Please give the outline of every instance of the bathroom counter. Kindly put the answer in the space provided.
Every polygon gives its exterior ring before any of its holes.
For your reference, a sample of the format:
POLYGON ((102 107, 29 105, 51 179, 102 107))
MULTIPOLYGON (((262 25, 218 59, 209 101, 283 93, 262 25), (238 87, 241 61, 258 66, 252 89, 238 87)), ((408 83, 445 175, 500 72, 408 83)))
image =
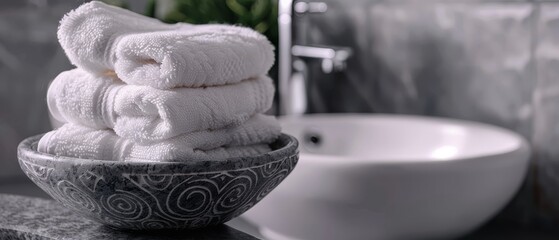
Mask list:
POLYGON ((75 214, 69 209, 52 200, 4 194, 0 194, 0 239, 81 239, 85 240, 90 239, 124 239, 145 240, 152 239, 156 240, 161 239, 225 239, 252 240, 257 238, 225 225, 208 228, 192 231, 167 231, 131 232, 117 231, 75 214))
MULTIPOLYGON (((493 240, 497 239, 516 240, 555 240, 559 239, 559 230, 554 232, 534 229, 525 229, 506 225, 488 224, 465 236, 461 237, 455 240, 493 240)), ((253 225, 241 217, 234 219, 226 224, 261 239, 266 239, 259 232, 257 227, 253 225)))
MULTIPOLYGON (((20 184, 11 183, 5 186, 0 185, 0 239, 10 239, 8 236, 15 236, 11 239, 20 239, 24 236, 35 236, 35 239, 120 239, 221 239, 236 239, 247 240, 258 239, 252 236, 261 237, 257 228, 242 218, 236 218, 226 224, 215 228, 193 232, 147 233, 129 233, 112 230, 75 214, 52 200, 48 200, 48 196, 25 178, 20 184), (34 196, 30 197, 17 196, 12 194, 34 196)), ((559 233, 553 233, 534 230, 521 229, 507 226, 497 226, 490 224, 459 240, 484 240, 501 239, 522 240, 526 239, 535 240, 552 240, 559 239, 559 233)))

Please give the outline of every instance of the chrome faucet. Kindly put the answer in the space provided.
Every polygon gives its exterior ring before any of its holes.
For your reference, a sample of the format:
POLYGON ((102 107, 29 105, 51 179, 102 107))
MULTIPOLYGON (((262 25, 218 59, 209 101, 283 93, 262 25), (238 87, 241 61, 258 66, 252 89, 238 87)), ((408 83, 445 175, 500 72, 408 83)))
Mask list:
POLYGON ((305 112, 306 98, 306 81, 303 72, 306 67, 304 60, 309 59, 316 59, 321 61, 321 69, 324 74, 343 71, 346 69, 346 64, 347 60, 352 54, 352 50, 347 47, 325 46, 311 46, 293 45, 292 41, 293 37, 293 13, 304 14, 325 13, 328 9, 328 5, 323 2, 296 2, 294 5, 294 0, 279 0, 279 7, 278 21, 279 27, 279 76, 278 83, 279 105, 279 115, 294 114, 302 114, 305 112))
POLYGON ((322 60, 322 71, 327 74, 330 73, 345 70, 346 65, 346 61, 352 54, 351 49, 346 47, 321 47, 305 46, 295 45, 291 47, 291 55, 304 58, 313 58, 322 60))

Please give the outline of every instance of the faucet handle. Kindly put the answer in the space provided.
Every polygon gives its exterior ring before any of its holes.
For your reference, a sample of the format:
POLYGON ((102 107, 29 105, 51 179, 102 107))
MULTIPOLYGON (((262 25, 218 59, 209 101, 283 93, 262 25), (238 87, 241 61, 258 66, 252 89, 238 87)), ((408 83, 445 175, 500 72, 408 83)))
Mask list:
POLYGON ((347 59, 352 55, 352 49, 348 47, 342 47, 328 46, 320 47, 308 46, 294 45, 291 49, 291 55, 304 58, 311 58, 318 59, 322 60, 322 71, 325 73, 331 73, 335 71, 341 71, 345 70, 346 66, 347 59))
POLYGON ((323 2, 296 2, 294 6, 294 10, 295 12, 300 14, 305 13, 323 13, 327 11, 328 7, 327 3, 323 2))

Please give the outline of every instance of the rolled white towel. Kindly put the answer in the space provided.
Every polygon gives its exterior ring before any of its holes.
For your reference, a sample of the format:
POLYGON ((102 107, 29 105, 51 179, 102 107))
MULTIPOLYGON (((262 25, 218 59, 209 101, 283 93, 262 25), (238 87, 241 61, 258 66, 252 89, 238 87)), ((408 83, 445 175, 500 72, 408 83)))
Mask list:
POLYGON ((171 161, 218 160, 222 160, 229 157, 241 157, 252 156, 270 151, 268 144, 274 141, 280 135, 280 128, 274 117, 259 115, 250 119, 242 125, 210 131, 202 131, 181 135, 174 138, 151 144, 141 144, 118 137, 112 130, 97 130, 74 124, 66 124, 56 130, 49 132, 42 137, 38 144, 38 151, 54 155, 90 159, 122 161, 158 161, 162 162, 171 161))
POLYGON ((123 81, 129 84, 152 86, 163 90, 178 87, 189 87, 212 86, 233 83, 267 73, 275 61, 273 47, 264 36, 251 29, 237 26, 211 24, 205 25, 176 24, 171 25, 124 10, 109 6, 99 2, 89 2, 67 14, 62 20, 59 27, 58 36, 60 43, 73 64, 95 74, 99 74, 114 70, 123 81))
POLYGON ((71 63, 93 73, 101 73, 114 70, 115 54, 115 49, 116 45, 123 36, 134 33, 149 32, 182 28, 190 26, 189 24, 174 24, 176 25, 165 24, 156 19, 148 18, 124 9, 108 5, 98 1, 91 1, 66 14, 60 22, 57 34, 59 42, 66 53, 71 63))
POLYGON ((140 142, 145 143, 163 140, 183 134, 202 130, 222 128, 231 125, 238 125, 256 114, 266 112, 271 106, 273 101, 274 87, 271 79, 265 76, 246 80, 239 83, 220 86, 200 88, 179 88, 167 90, 156 89, 146 86, 127 85, 109 76, 94 76, 80 69, 74 69, 59 74, 52 83, 47 94, 48 107, 54 118, 59 121, 78 124, 98 129, 113 128, 118 136, 140 142))
POLYGON ((195 25, 190 28, 178 31, 169 31, 149 32, 131 35, 122 38, 116 49, 115 72, 125 83, 151 86, 155 88, 164 89, 179 87, 189 87, 212 86, 234 83, 253 77, 267 73, 274 62, 273 47, 265 37, 251 29, 237 26, 219 25, 195 25))

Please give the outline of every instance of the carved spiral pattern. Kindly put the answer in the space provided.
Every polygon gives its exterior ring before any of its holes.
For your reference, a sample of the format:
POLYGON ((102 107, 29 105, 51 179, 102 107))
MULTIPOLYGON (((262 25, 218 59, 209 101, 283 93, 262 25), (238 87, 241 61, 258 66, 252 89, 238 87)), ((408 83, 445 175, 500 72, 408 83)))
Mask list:
POLYGON ((131 192, 127 191, 120 191, 105 198, 102 196, 101 201, 102 205, 105 211, 116 218, 123 220, 130 221, 139 221, 148 218, 151 214, 152 210, 148 203, 144 200, 131 192))
POLYGON ((22 161, 21 160, 20 165, 23 171, 29 178, 31 180, 44 191, 55 198, 56 199, 55 195, 57 195, 55 188, 51 188, 47 182, 50 175, 50 173, 54 170, 51 168, 45 168, 48 169, 47 174, 44 178, 40 178, 39 175, 34 167, 35 165, 28 162, 22 161))
POLYGON ((99 206, 95 200, 84 191, 80 188, 75 185, 71 182, 66 180, 59 181, 56 186, 58 191, 56 195, 52 196, 53 197, 61 202, 67 206, 77 209, 81 211, 90 212, 96 212, 100 211, 99 206))
POLYGON ((204 215, 211 208, 211 204, 217 187, 210 181, 206 179, 188 179, 183 181, 178 185, 172 188, 167 198, 166 204, 163 209, 165 209, 164 212, 169 214, 169 216, 175 219, 192 219, 204 215))
POLYGON ((255 201, 259 201, 262 199, 269 193, 286 178, 290 171, 282 170, 283 171, 279 171, 268 179, 266 181, 257 193, 255 197, 255 201))
POLYGON ((237 177, 224 186, 224 191, 221 193, 213 210, 213 214, 220 214, 228 212, 236 209, 250 199, 250 194, 246 193, 251 191, 254 184, 255 178, 248 177, 251 175, 245 174, 237 177))
POLYGON ((25 168, 24 170, 27 174, 31 174, 33 177, 44 181, 45 180, 49 177, 51 173, 54 169, 52 168, 45 167, 30 163, 24 163, 23 166, 25 168))
POLYGON ((142 221, 141 224, 141 228, 144 229, 162 229, 177 228, 177 226, 175 226, 171 223, 167 221, 163 220, 155 219, 154 220, 150 220, 142 221))
POLYGON ((211 225, 214 220, 212 218, 214 217, 210 216, 205 216, 193 220, 189 222, 188 221, 188 225, 192 227, 193 228, 198 228, 206 226, 211 225))
POLYGON ((132 172, 124 172, 120 169, 115 170, 120 174, 106 175, 107 169, 102 170, 90 169, 86 176, 67 174, 67 169, 61 168, 45 171, 32 165, 26 165, 21 167, 34 166, 24 171, 28 176, 54 198, 66 205, 79 211, 92 219, 117 228, 134 229, 150 229, 195 228, 222 223, 235 217, 252 207, 278 185, 291 171, 295 166, 298 159, 296 155, 267 164, 250 168, 218 172, 198 173, 140 174, 132 172), (43 177, 50 174, 47 178, 43 177))
POLYGON ((261 167, 260 169, 261 173, 264 178, 268 178, 272 176, 279 170, 281 170, 282 164, 281 162, 276 162, 268 164, 267 164, 261 167))

